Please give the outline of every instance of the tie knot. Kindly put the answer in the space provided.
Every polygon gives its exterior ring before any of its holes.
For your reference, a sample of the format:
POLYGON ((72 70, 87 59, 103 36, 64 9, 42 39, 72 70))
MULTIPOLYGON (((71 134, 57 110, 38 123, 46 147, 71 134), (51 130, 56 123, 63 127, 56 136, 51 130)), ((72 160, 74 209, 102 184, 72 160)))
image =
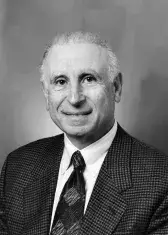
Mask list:
POLYGON ((82 155, 80 151, 78 151, 78 150, 74 152, 71 158, 71 163, 72 165, 73 163, 74 169, 78 169, 82 171, 83 172, 85 168, 86 164, 85 166, 85 162, 82 155))

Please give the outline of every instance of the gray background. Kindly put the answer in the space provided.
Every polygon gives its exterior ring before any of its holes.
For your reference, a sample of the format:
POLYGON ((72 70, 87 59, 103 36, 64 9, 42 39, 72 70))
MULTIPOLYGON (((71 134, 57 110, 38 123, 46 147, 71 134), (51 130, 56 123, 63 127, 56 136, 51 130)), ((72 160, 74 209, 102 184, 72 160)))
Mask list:
POLYGON ((133 135, 162 150, 163 152, 168 153, 168 110, 167 106, 168 96, 168 0, 53 0, 0 0, 0 168, 8 153, 18 147, 31 141, 44 137, 57 134, 59 131, 50 119, 48 114, 45 109, 45 103, 39 82, 40 76, 38 68, 46 43, 52 39, 57 31, 72 30, 87 30, 99 32, 110 40, 113 49, 120 61, 122 71, 124 75, 124 87, 122 101, 117 107, 117 118, 123 127, 124 127, 133 135))

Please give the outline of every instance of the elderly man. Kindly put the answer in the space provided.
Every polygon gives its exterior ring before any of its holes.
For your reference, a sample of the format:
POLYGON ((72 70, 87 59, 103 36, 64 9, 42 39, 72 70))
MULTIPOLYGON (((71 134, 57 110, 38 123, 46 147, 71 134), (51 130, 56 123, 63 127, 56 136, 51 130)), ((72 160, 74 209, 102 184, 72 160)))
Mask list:
POLYGON ((90 235, 130 234, 134 235, 155 234, 168 234, 168 158, 156 150, 137 140, 125 132, 116 121, 114 117, 115 103, 120 102, 122 87, 122 78, 117 59, 107 42, 92 33, 75 32, 73 33, 65 33, 57 36, 45 52, 41 68, 42 75, 41 80, 48 110, 53 121, 64 133, 58 136, 42 139, 22 147, 9 154, 2 169, 0 188, 0 234, 53 235, 73 234, 90 235))

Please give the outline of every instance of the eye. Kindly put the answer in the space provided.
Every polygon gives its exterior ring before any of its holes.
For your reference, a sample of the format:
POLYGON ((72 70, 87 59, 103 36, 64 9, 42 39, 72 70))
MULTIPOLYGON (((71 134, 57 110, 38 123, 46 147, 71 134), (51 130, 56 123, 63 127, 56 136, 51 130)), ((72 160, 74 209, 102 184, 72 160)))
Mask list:
POLYGON ((84 83, 90 83, 88 84, 92 83, 91 84, 95 82, 96 82, 96 78, 92 75, 86 75, 86 77, 85 75, 83 79, 84 83))
POLYGON ((57 85, 61 86, 65 85, 66 81, 65 79, 60 79, 62 78, 58 79, 54 82, 56 86, 57 85))
POLYGON ((60 77, 54 77, 52 81, 53 86, 55 90, 60 90, 64 88, 66 86, 67 82, 67 78, 63 76, 58 76, 60 77))

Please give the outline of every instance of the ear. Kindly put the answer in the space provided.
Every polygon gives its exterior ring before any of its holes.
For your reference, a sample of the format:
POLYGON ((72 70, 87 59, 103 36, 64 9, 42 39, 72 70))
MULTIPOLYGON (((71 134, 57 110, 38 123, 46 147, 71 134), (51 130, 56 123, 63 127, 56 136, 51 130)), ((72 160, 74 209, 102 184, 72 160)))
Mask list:
POLYGON ((47 112, 49 110, 49 106, 48 97, 48 90, 46 82, 43 80, 41 82, 42 90, 44 94, 46 102, 46 106, 47 112))
POLYGON ((115 91, 115 102, 118 103, 119 103, 121 99, 122 87, 123 82, 122 79, 122 74, 120 73, 119 72, 115 78, 114 77, 113 83, 115 91))

